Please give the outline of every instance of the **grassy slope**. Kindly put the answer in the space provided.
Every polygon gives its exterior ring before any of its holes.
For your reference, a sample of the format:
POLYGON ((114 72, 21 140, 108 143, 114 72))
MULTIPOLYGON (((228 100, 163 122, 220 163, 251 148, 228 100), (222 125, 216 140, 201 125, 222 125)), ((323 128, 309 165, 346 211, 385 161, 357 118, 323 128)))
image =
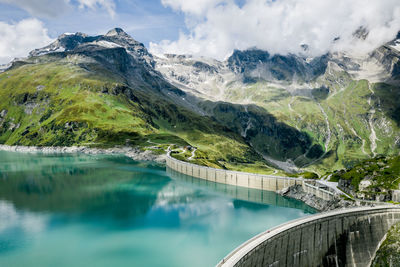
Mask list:
POLYGON ((25 65, 0 75, 0 97, 4 100, 0 104, 0 110, 8 110, 2 129, 1 142, 12 145, 64 145, 68 146, 81 144, 90 145, 104 145, 111 141, 120 142, 123 137, 136 139, 140 136, 152 133, 156 130, 145 122, 146 116, 137 104, 121 96, 100 93, 104 88, 116 86, 109 77, 94 77, 85 73, 82 69, 74 65, 66 65, 59 63, 45 63, 47 64, 25 65), (18 129, 10 130, 12 124, 19 124, 18 129))
POLYGON ((379 248, 373 261, 371 266, 376 267, 396 266, 400 266, 400 223, 397 223, 391 228, 387 234, 386 238, 379 248))
MULTIPOLYGON (((385 114, 381 107, 381 101, 395 97, 389 94, 385 96, 378 97, 379 90, 375 90, 376 85, 371 85, 365 80, 352 82, 348 87, 320 104, 324 107, 330 122, 332 134, 332 139, 331 143, 334 154, 329 158, 321 162, 322 165, 329 166, 333 169, 352 166, 361 160, 366 159, 378 154, 390 155, 394 155, 398 153, 399 149, 395 142, 399 135, 400 130, 394 121, 385 114), (376 149, 372 151, 373 146, 371 137, 373 130, 376 134, 376 149), (372 130, 370 123, 374 126, 372 130)), ((316 167, 322 167, 321 165, 316 167)))
MULTIPOLYGON (((316 164, 310 165, 307 169, 322 174, 328 171, 352 166, 361 160, 369 158, 374 155, 371 150, 371 128, 369 124, 369 118, 373 111, 372 120, 376 134, 376 154, 395 155, 399 150, 399 146, 395 144, 400 135, 399 120, 396 112, 400 106, 399 99, 399 88, 385 84, 377 84, 369 85, 366 80, 352 81, 344 73, 336 73, 334 78, 343 82, 341 86, 328 77, 323 81, 318 81, 330 86, 330 94, 324 96, 323 92, 314 90, 303 96, 299 95, 292 96, 285 89, 273 87, 263 82, 259 82, 239 89, 232 86, 225 95, 231 100, 237 102, 245 100, 263 107, 280 121, 308 134, 312 139, 313 144, 317 144, 325 149, 328 133, 327 124, 322 110, 326 113, 331 134, 325 156, 316 164)), ((297 160, 301 163, 301 157, 297 160)))
MULTIPOLYGON (((74 145, 107 146, 127 143, 147 147, 159 144, 160 152, 172 143, 181 146, 191 145, 198 148, 194 162, 215 167, 269 173, 273 172, 265 163, 244 141, 240 136, 213 122, 210 118, 199 116, 188 110, 177 106, 154 94, 141 90, 134 91, 134 97, 130 99, 123 94, 114 92, 116 87, 125 86, 123 79, 97 66, 96 75, 81 68, 76 64, 59 61, 43 61, 44 63, 24 65, 0 74, 0 112, 7 109, 7 114, 3 119, 0 115, 0 143, 26 145, 74 145)), ((339 85, 332 83, 329 98, 321 91, 311 92, 312 96, 292 96, 285 89, 272 87, 262 82, 250 85, 240 90, 233 87, 227 91, 228 98, 234 101, 242 101, 246 99, 250 102, 256 103, 280 121, 311 137, 312 145, 318 145, 324 149, 327 141, 327 125, 321 109, 327 114, 331 136, 325 156, 315 165, 310 165, 307 170, 322 173, 354 165, 361 159, 372 157, 369 120, 371 109, 375 110, 372 119, 377 137, 377 148, 375 152, 389 155, 398 153, 399 149, 395 142, 399 135, 398 115, 399 101, 393 94, 399 89, 385 84, 374 84, 370 89, 367 81, 347 81, 348 85, 342 89, 339 85)), ((299 155, 304 152, 298 151, 294 147, 293 154, 299 155)), ((265 142, 265 137, 260 140, 254 138, 253 142, 265 142)), ((303 162, 301 155, 295 162, 303 162)))
POLYGON ((371 184, 364 193, 367 194, 373 194, 377 192, 384 192, 388 190, 395 189, 399 188, 400 181, 399 177, 400 169, 400 156, 396 156, 392 157, 378 157, 371 159, 366 160, 358 164, 351 168, 344 170, 337 171, 331 175, 331 181, 340 181, 338 179, 349 180, 355 192, 359 192, 359 185, 362 180, 367 179, 371 181, 371 184))
MULTIPOLYGON (((262 160, 244 141, 240 136, 213 122, 210 118, 200 116, 186 109, 179 107, 152 93, 134 89, 134 97, 129 98, 120 93, 115 93, 116 88, 125 86, 122 79, 101 69, 95 70, 102 75, 95 75, 71 63, 56 61, 21 66, 0 74, 0 111, 7 111, 6 115, 0 118, 0 143, 14 145, 62 146, 85 145, 98 147, 129 144, 146 148, 159 144, 160 150, 165 148, 170 144, 181 146, 191 145, 197 147, 195 163, 221 168, 228 162, 235 164, 263 165, 262 160)), ((265 167, 264 172, 271 173, 271 169, 265 167)))

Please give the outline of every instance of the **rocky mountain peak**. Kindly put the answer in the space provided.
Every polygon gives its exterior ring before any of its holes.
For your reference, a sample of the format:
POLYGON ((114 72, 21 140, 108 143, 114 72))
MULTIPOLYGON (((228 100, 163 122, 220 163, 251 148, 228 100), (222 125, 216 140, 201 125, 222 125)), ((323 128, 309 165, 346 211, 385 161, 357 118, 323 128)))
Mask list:
POLYGON ((42 48, 36 49, 30 52, 29 56, 39 56, 44 55, 49 53, 60 52, 69 51, 74 49, 79 45, 84 42, 86 42, 89 37, 85 34, 78 32, 76 33, 65 33, 61 35, 52 43, 42 48))
POLYGON ((308 81, 324 73, 327 64, 325 55, 310 60, 301 55, 290 54, 284 55, 276 54, 272 55, 266 51, 255 49, 250 49, 242 51, 235 50, 232 55, 228 58, 227 63, 228 67, 235 73, 243 76, 243 81, 252 83, 258 80, 281 81, 292 81, 295 79, 302 81, 308 81))
POLYGON ((153 68, 155 63, 151 54, 149 53, 144 45, 134 39, 121 28, 115 28, 108 31, 105 35, 97 36, 98 40, 97 45, 103 41, 110 42, 116 44, 121 47, 125 48, 128 53, 140 62, 145 62, 153 68))
POLYGON ((88 37, 88 35, 84 33, 80 32, 75 32, 77 33, 64 33, 60 35, 57 39, 60 40, 66 38, 70 38, 79 37, 84 38, 88 37))
POLYGON ((131 37, 122 29, 117 27, 117 28, 112 29, 108 31, 108 32, 104 35, 109 37, 116 36, 124 36, 131 37))
POLYGON ((369 34, 369 30, 365 27, 364 26, 360 26, 357 30, 353 32, 353 37, 361 40, 366 40, 366 38, 367 38, 369 34))
POLYGON ((97 37, 99 39, 113 42, 126 48, 139 47, 144 49, 144 45, 134 39, 122 29, 120 28, 114 28, 107 32, 105 35, 101 35, 97 37))
POLYGON ((91 36, 79 32, 75 33, 66 33, 61 35, 51 44, 42 48, 36 49, 30 52, 29 56, 42 56, 50 53, 71 52, 77 51, 81 52, 85 51, 90 52, 99 48, 102 50, 107 49, 124 48, 128 54, 129 54, 139 62, 144 62, 154 68, 154 62, 151 54, 147 50, 143 44, 134 39, 121 28, 114 28, 107 32, 105 35, 91 36))

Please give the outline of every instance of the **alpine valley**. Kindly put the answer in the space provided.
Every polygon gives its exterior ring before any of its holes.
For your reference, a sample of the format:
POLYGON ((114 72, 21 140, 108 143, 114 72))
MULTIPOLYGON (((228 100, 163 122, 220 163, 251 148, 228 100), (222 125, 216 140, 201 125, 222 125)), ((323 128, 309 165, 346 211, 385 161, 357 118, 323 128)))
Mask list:
MULTIPOLYGON (((186 55, 152 55, 146 48, 118 27, 104 35, 90 36, 80 33, 62 35, 50 45, 31 52, 27 58, 15 60, 2 68, 0 75, 0 144, 32 146, 78 146, 99 147, 132 146, 162 154, 170 146, 186 148, 175 157, 202 165, 238 170, 268 173, 314 173, 322 175, 338 169, 349 168, 376 156, 397 156, 400 150, 400 34, 392 41, 367 54, 338 52, 310 58, 304 44, 304 54, 275 55, 256 49, 235 52, 224 61, 186 55)), ((364 38, 368 31, 355 32, 354 38, 364 38)))

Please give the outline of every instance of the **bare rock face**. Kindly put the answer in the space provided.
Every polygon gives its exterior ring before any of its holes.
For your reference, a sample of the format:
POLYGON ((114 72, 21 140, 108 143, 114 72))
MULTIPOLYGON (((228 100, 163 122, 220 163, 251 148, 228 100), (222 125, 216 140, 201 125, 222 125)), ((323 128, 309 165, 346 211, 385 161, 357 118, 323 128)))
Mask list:
POLYGON ((5 118, 8 112, 6 109, 2 109, 4 110, 1 110, 0 115, 0 129, 2 128, 5 121, 5 118))
POLYGON ((85 42, 86 42, 90 39, 88 35, 81 33, 77 32, 79 33, 71 34, 63 34, 57 38, 58 39, 49 45, 42 48, 36 49, 30 52, 29 56, 34 57, 44 55, 49 53, 58 52, 70 51, 77 47, 79 45, 85 42))
POLYGON ((30 52, 30 57, 36 57, 52 53, 69 52, 87 52, 101 49, 122 48, 126 50, 135 60, 147 65, 152 68, 154 65, 154 61, 152 55, 147 50, 142 43, 135 40, 120 28, 114 28, 104 35, 94 36, 89 36, 82 33, 68 34, 64 34, 58 37, 58 39, 49 45, 40 49, 36 49, 30 52))
POLYGON ((7 114, 9 112, 5 109, 1 111, 0 114, 0 118, 4 118, 7 114))
POLYGON ((233 72, 243 75, 243 82, 250 82, 258 80, 256 79, 286 81, 293 81, 294 78, 304 82, 309 81, 324 73, 326 69, 328 59, 326 55, 309 60, 305 57, 290 54, 288 55, 271 55, 267 52, 262 50, 252 49, 253 50, 240 51, 236 50, 227 60, 228 66, 233 72))
POLYGON ((329 201, 324 200, 317 197, 315 195, 304 192, 301 185, 295 185, 284 189, 278 193, 284 196, 296 199, 302 201, 308 205, 320 211, 326 211, 335 209, 344 208, 355 206, 359 206, 360 203, 349 201, 344 200, 339 197, 333 200, 329 201))

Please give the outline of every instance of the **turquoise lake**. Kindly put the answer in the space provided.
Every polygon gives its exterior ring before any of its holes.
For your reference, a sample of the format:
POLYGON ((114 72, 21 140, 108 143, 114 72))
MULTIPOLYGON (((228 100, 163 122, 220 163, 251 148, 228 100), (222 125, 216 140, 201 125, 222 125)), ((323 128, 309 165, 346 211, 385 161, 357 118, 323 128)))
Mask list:
POLYGON ((62 154, 55 155, 31 154, 0 151, 0 267, 36 266, 40 267, 89 266, 175 266, 214 266, 231 251, 245 241, 257 234, 287 221, 315 213, 313 209, 298 201, 282 197, 272 192, 264 192, 208 182, 171 172, 162 167, 147 163, 137 162, 122 156, 62 154))

